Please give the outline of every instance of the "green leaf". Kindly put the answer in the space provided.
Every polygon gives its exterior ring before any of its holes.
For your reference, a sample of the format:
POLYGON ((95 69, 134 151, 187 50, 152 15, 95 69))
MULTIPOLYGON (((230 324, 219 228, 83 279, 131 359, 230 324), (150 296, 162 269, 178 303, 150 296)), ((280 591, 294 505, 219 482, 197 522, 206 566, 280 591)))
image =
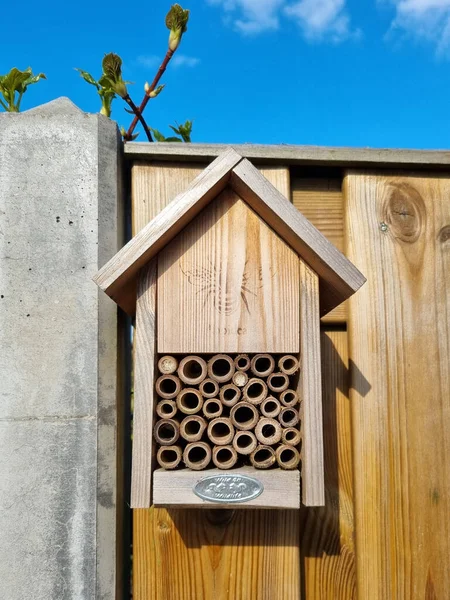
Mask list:
POLYGON ((165 23, 167 28, 172 31, 176 32, 183 33, 187 30, 187 25, 189 18, 189 10, 184 10, 179 4, 175 4, 171 6, 171 7, 166 16, 165 23))
POLYGON ((155 139, 159 142, 163 142, 167 140, 166 139, 164 135, 160 132, 157 130, 153 128, 150 128, 150 129, 154 135, 155 139))
POLYGON ((114 84, 107 76, 103 74, 98 81, 99 86, 105 90, 113 91, 112 88, 114 84))
MULTIPOLYGON (((45 75, 41 73, 34 75, 30 66, 26 70, 22 71, 14 67, 5 75, 0 76, 0 92, 5 100, 6 102, 6 110, 10 112, 19 112, 21 100, 23 95, 27 90, 28 85, 35 83, 41 79, 46 79, 45 75), (18 98, 16 102, 16 92, 18 94, 18 98)), ((5 107, 5 105, 2 101, 2 106, 5 107)))
POLYGON ((122 60, 120 56, 113 53, 109 53, 104 56, 102 63, 102 67, 104 75, 109 78, 112 82, 116 83, 122 80, 122 60))
POLYGON ((169 137, 160 141, 171 142, 178 142, 182 143, 182 139, 181 139, 177 137, 169 137))
POLYGON ((13 92, 18 91, 20 86, 21 86, 25 83, 32 73, 30 68, 24 71, 21 71, 14 67, 3 79, 1 83, 3 89, 13 92))
POLYGON ((40 73, 36 75, 31 75, 26 81, 23 85, 26 87, 33 84, 37 83, 40 79, 47 79, 44 73, 40 73))
POLYGON ((76 68, 75 70, 79 72, 82 78, 88 83, 95 86, 98 90, 99 86, 99 82, 97 82, 91 74, 86 71, 82 70, 83 69, 76 68))

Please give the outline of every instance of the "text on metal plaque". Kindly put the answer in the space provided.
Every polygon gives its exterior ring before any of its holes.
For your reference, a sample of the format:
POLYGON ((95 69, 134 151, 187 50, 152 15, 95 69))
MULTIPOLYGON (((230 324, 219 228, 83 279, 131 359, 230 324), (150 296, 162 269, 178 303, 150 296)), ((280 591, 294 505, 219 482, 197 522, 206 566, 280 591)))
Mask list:
POLYGON ((244 502, 255 499, 263 492, 264 488, 262 483, 255 478, 244 475, 216 475, 203 478, 195 484, 193 490, 196 495, 205 500, 222 503, 233 503, 244 502))

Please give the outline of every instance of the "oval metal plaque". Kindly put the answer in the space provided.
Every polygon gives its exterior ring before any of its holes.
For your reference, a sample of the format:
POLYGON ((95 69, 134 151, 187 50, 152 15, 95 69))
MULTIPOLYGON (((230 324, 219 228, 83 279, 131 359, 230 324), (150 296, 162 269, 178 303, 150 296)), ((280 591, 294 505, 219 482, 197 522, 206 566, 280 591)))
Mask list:
POLYGON ((193 490, 196 495, 205 500, 221 503, 237 503, 250 501, 258 497, 264 490, 263 484, 255 478, 244 475, 227 475, 216 475, 205 477, 196 483, 193 490))

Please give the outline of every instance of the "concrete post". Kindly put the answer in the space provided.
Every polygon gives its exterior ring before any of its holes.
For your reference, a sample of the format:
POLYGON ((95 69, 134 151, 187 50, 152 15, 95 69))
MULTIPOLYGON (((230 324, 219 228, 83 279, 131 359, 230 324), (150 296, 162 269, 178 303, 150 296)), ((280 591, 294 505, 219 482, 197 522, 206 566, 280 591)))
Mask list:
POLYGON ((84 114, 65 97, 22 114, 0 115, 0 532, 0 597, 10 600, 115 599, 116 480, 117 311, 114 303, 98 292, 90 277, 121 247, 120 162, 121 144, 115 124, 101 115, 84 114))

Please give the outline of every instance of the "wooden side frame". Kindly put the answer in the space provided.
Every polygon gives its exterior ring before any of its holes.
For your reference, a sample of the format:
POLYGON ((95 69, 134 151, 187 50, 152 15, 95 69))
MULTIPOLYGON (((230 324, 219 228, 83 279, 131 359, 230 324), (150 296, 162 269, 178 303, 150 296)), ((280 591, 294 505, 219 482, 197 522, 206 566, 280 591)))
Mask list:
POLYGON ((132 471, 131 508, 147 508, 151 506, 152 500, 152 475, 154 458, 150 449, 153 451, 152 436, 154 420, 154 404, 153 399, 155 376, 156 331, 157 267, 156 257, 142 269, 138 277, 138 284, 136 309, 134 387, 134 420, 132 454, 132 471))
POLYGON ((300 347, 301 369, 298 387, 299 396, 301 400, 302 458, 301 474, 302 482, 302 503, 306 506, 323 506, 325 501, 323 442, 322 394, 320 336, 319 289, 319 279, 316 273, 304 262, 300 259, 300 347))

